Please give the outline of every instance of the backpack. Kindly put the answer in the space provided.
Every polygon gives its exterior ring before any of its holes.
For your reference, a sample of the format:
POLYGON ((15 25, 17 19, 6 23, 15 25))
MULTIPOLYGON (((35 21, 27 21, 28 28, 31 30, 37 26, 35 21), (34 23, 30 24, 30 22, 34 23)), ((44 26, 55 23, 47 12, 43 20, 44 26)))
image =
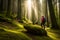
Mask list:
POLYGON ((44 22, 46 22, 46 19, 43 17, 41 21, 44 22))

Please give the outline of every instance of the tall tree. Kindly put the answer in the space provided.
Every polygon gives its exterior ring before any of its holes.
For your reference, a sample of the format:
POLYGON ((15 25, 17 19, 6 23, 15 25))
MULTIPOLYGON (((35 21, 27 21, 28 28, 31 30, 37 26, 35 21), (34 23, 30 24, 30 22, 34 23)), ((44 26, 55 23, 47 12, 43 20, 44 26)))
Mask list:
POLYGON ((0 0, 0 14, 3 14, 1 15, 6 16, 7 10, 7 8, 8 0, 0 0))
POLYGON ((33 8, 32 10, 32 21, 34 25, 36 20, 35 17, 35 13, 33 8))
POLYGON ((7 10, 8 0, 3 0, 3 5, 2 3, 3 7, 3 11, 5 17, 6 16, 7 10))
POLYGON ((23 19, 21 17, 22 12, 21 14, 21 2, 24 0, 18 0, 18 12, 17 17, 19 20, 23 19))
POLYGON ((57 1, 59 0, 54 0, 52 1, 55 13, 55 15, 58 22, 58 14, 57 5, 57 1))
POLYGON ((17 8, 18 4, 18 0, 8 0, 7 12, 6 16, 7 14, 7 17, 14 18, 12 19, 16 18, 17 14, 17 12, 18 6, 17 8), (8 16, 8 14, 9 14, 9 15, 8 16))
POLYGON ((37 0, 33 0, 32 12, 32 20, 33 24, 37 23, 38 21, 38 1, 37 0))
POLYGON ((59 27, 60 25, 60 0, 58 0, 59 6, 59 27))
POLYGON ((60 0, 59 1, 59 20, 60 18, 60 0))
POLYGON ((8 17, 12 16, 10 14, 11 10, 10 12, 11 6, 11 0, 7 0, 9 1, 6 3, 8 3, 7 8, 7 12, 6 16, 8 17), (9 15, 8 16, 8 14, 9 14, 9 15))
MULTIPOLYGON (((12 7, 12 12, 11 16, 16 19, 18 10, 18 0, 13 0, 13 6, 11 3, 12 7)), ((12 0, 11 1, 12 3, 12 0)))
POLYGON ((48 11, 47 6, 48 8, 47 4, 47 0, 43 0, 44 5, 43 5, 45 17, 46 17, 47 25, 48 28, 49 26, 48 16, 48 12, 47 9, 48 11))
POLYGON ((50 13, 51 23, 52 27, 50 28, 58 29, 59 27, 57 23, 57 21, 55 15, 54 9, 52 4, 52 0, 48 0, 48 4, 50 13))
POLYGON ((0 13, 4 12, 3 11, 3 0, 0 0, 0 13))
POLYGON ((38 13, 38 20, 37 21, 40 26, 40 22, 41 20, 40 21, 41 13, 41 9, 42 3, 41 5, 40 0, 36 0, 37 7, 38 13))

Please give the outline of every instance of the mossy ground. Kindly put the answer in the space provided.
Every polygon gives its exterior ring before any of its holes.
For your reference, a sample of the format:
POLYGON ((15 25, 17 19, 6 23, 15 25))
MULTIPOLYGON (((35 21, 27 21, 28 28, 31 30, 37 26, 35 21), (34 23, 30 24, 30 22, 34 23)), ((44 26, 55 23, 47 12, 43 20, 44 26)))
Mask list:
MULTIPOLYGON (((44 36, 34 35, 27 33, 25 33, 26 29, 23 27, 24 26, 20 24, 22 27, 21 28, 18 26, 8 23, 3 22, 2 24, 0 21, 0 40, 60 40, 60 30, 54 30, 47 28, 46 27, 47 35, 49 36, 44 36), (23 31, 23 32, 22 33, 22 31, 23 31)), ((14 22, 17 24, 19 24, 19 23, 14 22)))

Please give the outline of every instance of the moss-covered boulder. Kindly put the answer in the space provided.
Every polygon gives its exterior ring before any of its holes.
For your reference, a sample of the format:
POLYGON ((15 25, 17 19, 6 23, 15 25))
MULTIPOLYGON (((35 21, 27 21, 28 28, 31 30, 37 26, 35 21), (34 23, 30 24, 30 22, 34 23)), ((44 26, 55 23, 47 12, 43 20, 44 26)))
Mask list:
POLYGON ((25 25, 24 28, 28 30, 26 31, 31 34, 39 35, 42 36, 46 36, 47 34, 46 30, 42 29, 40 26, 36 25, 25 25))

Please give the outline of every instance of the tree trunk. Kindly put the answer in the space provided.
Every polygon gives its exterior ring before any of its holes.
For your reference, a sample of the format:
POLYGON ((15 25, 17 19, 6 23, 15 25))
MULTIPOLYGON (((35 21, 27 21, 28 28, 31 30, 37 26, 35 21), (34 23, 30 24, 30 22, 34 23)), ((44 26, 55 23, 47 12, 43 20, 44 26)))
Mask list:
POLYGON ((0 13, 4 12, 3 11, 3 0, 0 0, 0 13))
POLYGON ((18 0, 8 0, 7 12, 7 17, 9 17, 13 19, 15 19, 17 16, 17 12, 18 6, 17 8, 18 4, 18 0), (9 14, 9 15, 8 16, 8 14, 9 14))
POLYGON ((59 27, 60 25, 60 0, 58 0, 59 4, 59 27))
POLYGON ((60 18, 60 0, 59 1, 59 20, 60 18))
POLYGON ((7 0, 9 1, 6 3, 8 3, 7 8, 7 12, 6 16, 8 17, 12 16, 10 14, 11 10, 10 12, 11 6, 11 0, 7 0))
POLYGON ((36 0, 37 4, 38 16, 37 24, 40 25, 40 21, 42 20, 40 20, 41 14, 41 7, 40 0, 36 0))
POLYGON ((52 0, 48 0, 48 4, 50 13, 51 23, 52 27, 51 28, 56 29, 60 28, 59 27, 57 23, 57 21, 55 15, 54 9, 52 4, 52 0))
POLYGON ((38 1, 37 0, 33 0, 32 12, 32 20, 33 24, 37 23, 38 19, 38 8, 37 10, 38 6, 38 1), (36 4, 35 5, 35 3, 36 3, 36 4), (33 8, 33 6, 34 6, 34 7, 33 8))
POLYGON ((21 10, 21 1, 23 0, 18 0, 18 12, 17 16, 18 20, 19 20, 23 19, 20 17, 22 16, 21 13, 22 15, 21 10))
POLYGON ((8 0, 4 0, 2 6, 3 4, 3 11, 5 17, 7 13, 7 10, 8 0))
POLYGON ((47 3, 47 0, 44 0, 44 5, 45 3, 44 9, 45 7, 45 13, 44 11, 46 19, 47 23, 47 27, 49 27, 48 15, 47 3))
MULTIPOLYGON (((13 0, 13 3, 11 3, 12 8, 12 12, 11 16, 15 19, 16 19, 18 10, 18 0, 13 0), (13 4, 13 5, 12 6, 12 4, 13 4)), ((12 2, 12 1, 11 0, 11 2, 12 2)))

